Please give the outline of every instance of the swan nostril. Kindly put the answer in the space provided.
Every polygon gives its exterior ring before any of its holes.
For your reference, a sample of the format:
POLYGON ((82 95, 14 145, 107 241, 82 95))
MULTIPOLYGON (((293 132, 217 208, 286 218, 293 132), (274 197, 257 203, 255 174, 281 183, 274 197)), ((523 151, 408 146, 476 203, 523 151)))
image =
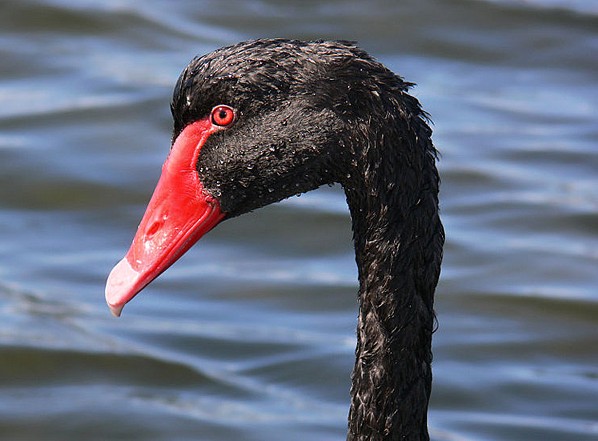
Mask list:
POLYGON ((164 220, 160 220, 156 221, 148 228, 145 236, 147 240, 151 240, 154 235, 161 229, 164 224, 164 220))

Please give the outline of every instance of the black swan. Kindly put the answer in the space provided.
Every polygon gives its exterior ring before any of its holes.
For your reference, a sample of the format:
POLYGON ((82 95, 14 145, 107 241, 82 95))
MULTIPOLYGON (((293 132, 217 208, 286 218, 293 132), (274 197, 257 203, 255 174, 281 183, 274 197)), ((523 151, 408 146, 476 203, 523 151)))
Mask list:
POLYGON ((106 300, 114 315, 119 316, 125 304, 188 250, 198 239, 220 222, 325 184, 341 183, 351 212, 360 288, 356 356, 352 377, 348 440, 428 440, 427 410, 432 378, 431 343, 435 319, 432 302, 440 271, 444 233, 438 210, 439 178, 436 167, 437 153, 433 145, 428 120, 418 101, 407 93, 410 85, 349 41, 308 42, 279 39, 261 39, 225 47, 191 61, 177 81, 171 105, 174 123, 171 151, 162 169, 162 174, 128 253, 113 269, 107 281, 106 300))

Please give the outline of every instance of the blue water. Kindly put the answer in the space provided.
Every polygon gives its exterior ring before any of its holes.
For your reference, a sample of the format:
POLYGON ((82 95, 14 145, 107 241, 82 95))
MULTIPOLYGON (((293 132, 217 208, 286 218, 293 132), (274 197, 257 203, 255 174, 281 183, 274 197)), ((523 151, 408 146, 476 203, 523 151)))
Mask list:
POLYGON ((434 140, 441 153, 442 213, 447 233, 444 266, 435 302, 439 325, 434 342, 434 382, 429 427, 434 440, 502 440, 581 441, 598 439, 598 56, 598 4, 592 0, 416 1, 240 1, 5 1, 0 12, 0 438, 10 440, 343 440, 345 435, 355 338, 357 281, 348 213, 340 187, 325 188, 223 223, 127 307, 121 319, 111 317, 103 298, 105 277, 127 248, 155 184, 170 144, 169 99, 178 74, 194 55, 245 39, 267 36, 352 39, 404 78, 419 84, 414 91, 434 120, 434 140))

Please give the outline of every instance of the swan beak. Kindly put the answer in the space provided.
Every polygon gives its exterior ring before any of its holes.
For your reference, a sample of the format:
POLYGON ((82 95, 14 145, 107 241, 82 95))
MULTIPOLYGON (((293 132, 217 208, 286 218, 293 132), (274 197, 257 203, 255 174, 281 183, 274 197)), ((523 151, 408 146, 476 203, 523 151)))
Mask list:
POLYGON ((219 202, 203 190, 195 165, 199 150, 209 135, 206 131, 192 125, 179 135, 162 169, 162 174, 152 196, 129 250, 125 256, 112 270, 107 280, 105 292, 106 301, 113 315, 119 317, 126 303, 182 256, 186 251, 204 235, 224 219, 225 214, 221 212, 219 202))

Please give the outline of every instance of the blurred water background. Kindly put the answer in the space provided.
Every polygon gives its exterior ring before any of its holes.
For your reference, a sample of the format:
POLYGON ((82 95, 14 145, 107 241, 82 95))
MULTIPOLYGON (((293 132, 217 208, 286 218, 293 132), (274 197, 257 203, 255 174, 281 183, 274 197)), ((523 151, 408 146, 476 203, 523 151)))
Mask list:
POLYGON ((435 302, 439 324, 434 343, 434 384, 429 425, 434 440, 476 441, 505 440, 578 441, 598 439, 598 4, 592 0, 409 0, 265 1, 3 0, 0 11, 0 439, 13 440, 342 440, 345 436, 355 338, 357 281, 348 213, 341 188, 325 188, 222 224, 125 309, 122 319, 112 319, 104 302, 104 278, 128 247, 168 152, 171 130, 169 99, 178 74, 192 57, 244 39, 273 36, 355 40, 383 63, 418 86, 413 90, 435 122, 435 143, 441 151, 442 211, 447 233, 444 267, 435 302))

